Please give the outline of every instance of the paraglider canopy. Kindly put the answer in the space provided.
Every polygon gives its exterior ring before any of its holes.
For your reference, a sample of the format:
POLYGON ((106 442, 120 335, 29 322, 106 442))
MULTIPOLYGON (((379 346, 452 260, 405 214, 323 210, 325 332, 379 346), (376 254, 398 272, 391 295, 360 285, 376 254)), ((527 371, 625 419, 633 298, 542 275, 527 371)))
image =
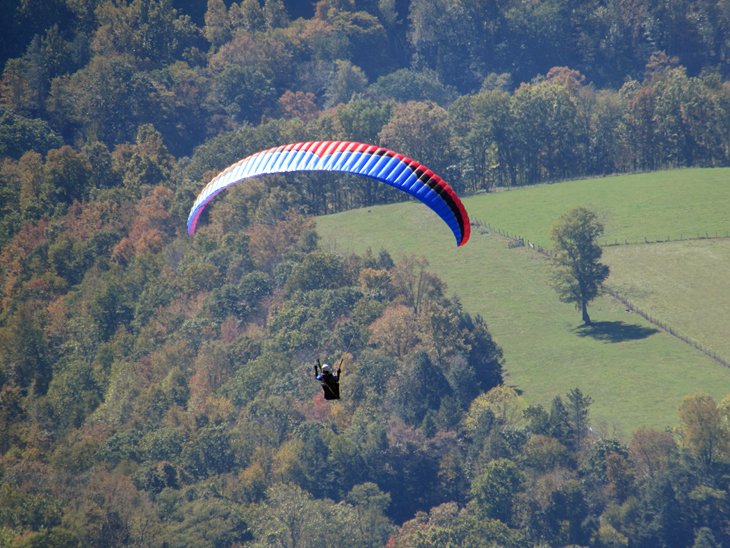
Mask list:
POLYGON ((378 180, 399 189, 416 198, 433 210, 452 230, 458 246, 462 246, 468 241, 470 234, 469 217, 461 201, 454 190, 439 176, 422 164, 403 155, 382 147, 350 141, 315 141, 283 145, 251 154, 220 172, 203 189, 192 206, 187 223, 188 235, 193 235, 202 212, 208 203, 220 192, 230 186, 249 178, 267 174, 302 171, 330 171, 356 174, 378 180))

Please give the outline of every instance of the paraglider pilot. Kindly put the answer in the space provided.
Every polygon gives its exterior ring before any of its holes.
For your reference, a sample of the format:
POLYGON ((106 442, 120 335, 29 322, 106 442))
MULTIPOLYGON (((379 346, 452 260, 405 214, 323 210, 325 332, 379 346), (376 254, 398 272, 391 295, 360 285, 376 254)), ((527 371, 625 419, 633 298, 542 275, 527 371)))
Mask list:
POLYGON ((339 388, 339 382, 341 371, 341 361, 336 374, 333 374, 329 364, 320 365, 319 359, 317 359, 317 363, 314 367, 315 377, 321 384, 324 394, 324 399, 329 400, 340 399, 339 388))

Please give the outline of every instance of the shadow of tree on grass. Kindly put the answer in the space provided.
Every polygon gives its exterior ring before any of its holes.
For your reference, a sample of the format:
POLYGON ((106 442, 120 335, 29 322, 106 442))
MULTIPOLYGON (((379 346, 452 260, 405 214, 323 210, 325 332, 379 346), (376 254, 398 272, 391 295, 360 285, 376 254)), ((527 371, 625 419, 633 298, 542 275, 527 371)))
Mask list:
POLYGON ((574 330, 579 336, 588 337, 607 342, 620 342, 624 341, 644 339, 658 332, 658 329, 634 324, 627 324, 621 321, 605 321, 601 322, 595 322, 590 325, 583 325, 574 330))

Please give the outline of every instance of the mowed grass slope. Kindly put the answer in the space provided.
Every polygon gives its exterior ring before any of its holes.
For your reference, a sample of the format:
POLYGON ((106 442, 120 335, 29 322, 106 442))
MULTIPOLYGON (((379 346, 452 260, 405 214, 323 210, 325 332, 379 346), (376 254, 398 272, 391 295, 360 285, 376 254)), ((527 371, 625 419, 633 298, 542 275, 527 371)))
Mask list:
POLYGON ((730 363, 730 238, 719 239, 622 246, 605 248, 604 261, 611 266, 609 285, 639 309, 649 312, 654 319, 663 323, 730 363))
MULTIPOLYGON (((577 387, 593 397, 592 416, 594 425, 606 432, 627 436, 641 426, 663 428, 677 423, 677 408, 685 394, 702 391, 719 398, 730 391, 730 371, 642 319, 608 297, 600 297, 589 309, 597 326, 592 330, 581 329, 579 314, 572 305, 560 303, 547 283, 547 265, 543 257, 529 248, 510 248, 506 239, 476 229, 469 244, 457 250, 452 234, 436 216, 419 203, 405 203, 359 210, 318 218, 318 230, 327 249, 345 253, 385 248, 396 258, 405 254, 423 255, 472 314, 482 314, 505 354, 507 382, 521 389, 529 402, 549 405, 552 398, 577 387)), ((549 228, 563 212, 579 204, 600 211, 607 228, 606 241, 678 238, 691 232, 730 231, 727 209, 730 198, 730 170, 685 170, 571 182, 471 197, 464 201, 472 217, 549 247, 549 228), (681 202, 682 220, 671 224, 678 210, 670 196, 681 202), (661 203, 673 212, 665 213, 661 203), (671 225, 675 232, 666 233, 671 225)), ((622 273, 618 287, 632 287, 630 256, 614 268, 622 273)), ((653 305, 650 290, 639 290, 648 299, 635 304, 650 312, 653 305)), ((707 287, 708 299, 717 302, 723 290, 707 287)), ((636 266, 636 280, 652 277, 647 268, 636 266)), ((720 305, 720 323, 727 327, 730 310, 720 305)), ((679 305, 671 317, 687 317, 686 322, 693 322, 679 305)), ((668 306, 673 302, 670 289, 661 289, 669 293, 668 306)), ((727 271, 715 275, 726 280, 727 271)))
POLYGON ((607 177, 540 185, 467 198, 465 202, 471 218, 485 222, 502 230, 522 236, 545 247, 551 247, 550 229, 561 214, 577 206, 587 207, 597 213, 606 230, 601 242, 605 244, 686 239, 701 236, 730 236, 730 168, 686 169, 607 177))

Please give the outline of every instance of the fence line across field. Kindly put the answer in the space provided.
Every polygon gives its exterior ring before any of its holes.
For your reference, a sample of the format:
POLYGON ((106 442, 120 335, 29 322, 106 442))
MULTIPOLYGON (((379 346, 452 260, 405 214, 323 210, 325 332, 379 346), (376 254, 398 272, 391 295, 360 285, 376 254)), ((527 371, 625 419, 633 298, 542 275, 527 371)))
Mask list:
MULTIPOLYGON (((646 237, 640 240, 630 240, 626 239, 622 242, 615 240, 612 242, 599 242, 599 245, 606 247, 612 247, 676 242, 705 240, 726 239, 730 239, 730 232, 717 232, 711 232, 699 233, 693 236, 681 234, 677 237, 666 236, 666 239, 650 239, 646 237)), ((508 231, 493 226, 477 219, 473 219, 471 224, 476 230, 482 234, 490 232, 494 232, 517 243, 514 247, 519 247, 519 242, 544 254, 550 255, 549 251, 538 244, 530 241, 518 235, 513 234, 508 231)))

